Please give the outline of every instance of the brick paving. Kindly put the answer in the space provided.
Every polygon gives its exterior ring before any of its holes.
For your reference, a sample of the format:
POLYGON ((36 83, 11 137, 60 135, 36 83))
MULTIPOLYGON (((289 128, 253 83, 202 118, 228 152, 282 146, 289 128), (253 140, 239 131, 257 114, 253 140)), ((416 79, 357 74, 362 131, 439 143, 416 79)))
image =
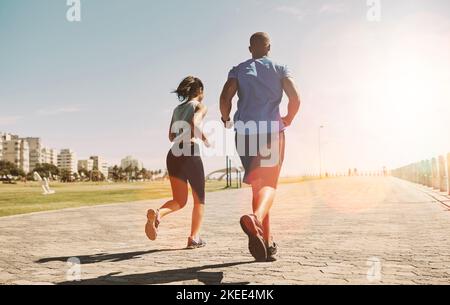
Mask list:
POLYGON ((450 284, 450 210, 435 199, 449 204, 449 197, 433 193, 428 189, 390 177, 349 177, 307 182, 280 186, 272 214, 274 236, 280 247, 278 261, 273 263, 255 263, 247 251, 247 241, 239 226, 239 217, 250 210, 250 189, 242 189, 207 194, 206 216, 203 237, 209 242, 206 248, 194 251, 184 250, 190 226, 190 204, 182 211, 169 217, 162 222, 158 240, 152 243, 145 238, 144 229, 146 209, 158 207, 164 200, 91 207, 0 218, 0 283, 6 284, 220 284, 450 284), (73 282, 67 271, 75 269, 66 261, 73 257, 79 258, 81 282, 73 282))

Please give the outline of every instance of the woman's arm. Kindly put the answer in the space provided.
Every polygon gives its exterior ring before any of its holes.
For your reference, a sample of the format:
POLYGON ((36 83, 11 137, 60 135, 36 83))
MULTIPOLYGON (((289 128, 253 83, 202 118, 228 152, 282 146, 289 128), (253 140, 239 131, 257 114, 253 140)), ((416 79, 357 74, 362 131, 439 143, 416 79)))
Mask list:
POLYGON ((169 128, 169 133, 168 137, 170 142, 173 142, 176 137, 176 134, 172 132, 173 118, 172 118, 169 128))
POLYGON ((208 144, 208 140, 201 129, 200 128, 202 122, 207 113, 207 107, 203 104, 199 104, 196 109, 193 117, 193 121, 192 123, 194 130, 194 136, 201 139, 206 144, 208 144))

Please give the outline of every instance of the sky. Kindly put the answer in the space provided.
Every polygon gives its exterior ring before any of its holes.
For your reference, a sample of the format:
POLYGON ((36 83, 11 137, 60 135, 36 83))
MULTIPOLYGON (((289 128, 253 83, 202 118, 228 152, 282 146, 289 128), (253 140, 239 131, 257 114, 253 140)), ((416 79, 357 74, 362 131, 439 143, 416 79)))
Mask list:
MULTIPOLYGON (((186 75, 196 75, 204 81, 206 93, 205 103, 209 109, 207 120, 219 120, 218 102, 220 93, 230 68, 249 58, 248 41, 251 34, 258 31, 268 32, 272 39, 271 57, 278 62, 288 65, 301 92, 302 106, 299 116, 287 131, 287 151, 283 175, 297 175, 318 172, 322 160, 324 170, 332 172, 356 168, 363 170, 378 170, 384 166, 394 168, 450 151, 450 88, 450 2, 446 0, 411 0, 381 1, 379 22, 370 22, 367 17, 369 8, 366 0, 330 1, 192 0, 188 1, 106 0, 81 0, 81 22, 68 22, 66 18, 66 0, 0 0, 0 131, 41 138, 48 147, 73 149, 80 159, 95 155, 102 155, 112 164, 119 163, 121 158, 132 155, 142 160, 147 168, 165 168, 165 155, 170 146, 167 136, 172 110, 179 102, 171 92, 186 75), (322 153, 319 158, 319 141, 322 153)), ((224 157, 204 157, 206 172, 223 167, 224 157)), ((286 96, 280 109, 285 115, 287 102, 286 96)))

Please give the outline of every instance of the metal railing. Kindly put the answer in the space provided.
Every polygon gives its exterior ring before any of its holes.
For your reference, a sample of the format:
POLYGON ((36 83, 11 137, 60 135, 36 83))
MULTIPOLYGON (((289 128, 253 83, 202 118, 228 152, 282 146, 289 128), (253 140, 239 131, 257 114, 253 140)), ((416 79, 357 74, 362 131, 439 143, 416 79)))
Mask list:
POLYGON ((235 171, 236 183, 236 188, 242 188, 242 173, 239 167, 232 167, 232 158, 228 156, 226 156, 226 188, 232 188, 233 186, 233 180, 232 178, 233 174, 233 170, 235 171))

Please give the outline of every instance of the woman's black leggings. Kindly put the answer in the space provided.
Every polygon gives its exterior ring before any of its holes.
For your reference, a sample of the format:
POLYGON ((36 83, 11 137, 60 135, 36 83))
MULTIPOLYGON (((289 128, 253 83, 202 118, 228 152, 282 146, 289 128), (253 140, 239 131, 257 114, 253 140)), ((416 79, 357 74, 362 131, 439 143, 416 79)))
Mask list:
POLYGON ((193 155, 191 156, 180 156, 178 157, 173 155, 172 150, 170 150, 167 156, 166 162, 169 175, 172 178, 176 178, 187 183, 188 181, 191 186, 192 190, 197 196, 201 204, 205 204, 205 177, 203 163, 201 157, 193 155))

